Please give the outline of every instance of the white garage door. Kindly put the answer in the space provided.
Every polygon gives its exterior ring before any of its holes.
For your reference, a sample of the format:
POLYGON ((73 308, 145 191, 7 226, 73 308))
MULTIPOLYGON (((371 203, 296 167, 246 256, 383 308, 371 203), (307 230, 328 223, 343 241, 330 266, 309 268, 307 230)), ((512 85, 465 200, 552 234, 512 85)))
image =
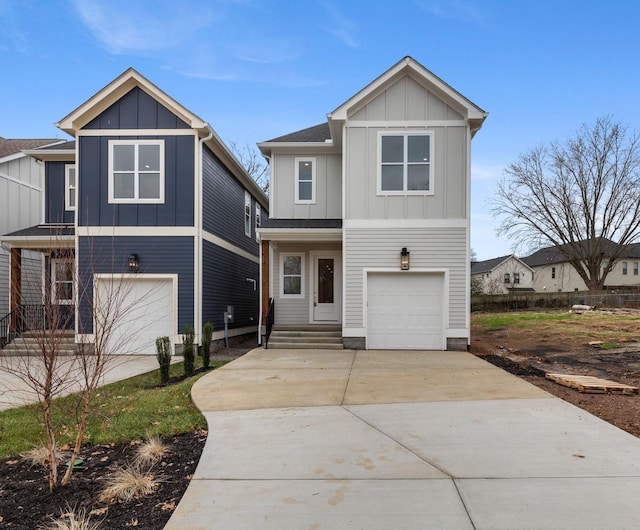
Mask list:
POLYGON ((444 329, 443 318, 443 275, 434 273, 369 273, 367 283, 367 349, 442 349, 444 329))
POLYGON ((106 329, 102 336, 107 339, 108 353, 123 354, 156 354, 155 342, 157 337, 167 335, 173 342, 174 326, 174 310, 173 281, 169 279, 148 278, 138 277, 133 279, 120 279, 100 278, 96 280, 96 330, 106 329), (104 308, 101 312, 100 307, 104 308))

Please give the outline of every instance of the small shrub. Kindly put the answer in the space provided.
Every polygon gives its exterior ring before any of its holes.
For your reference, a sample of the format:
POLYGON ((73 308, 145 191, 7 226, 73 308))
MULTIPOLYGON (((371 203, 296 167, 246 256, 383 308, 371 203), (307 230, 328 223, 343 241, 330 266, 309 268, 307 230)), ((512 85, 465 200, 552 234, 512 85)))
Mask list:
POLYGON ((143 443, 137 448, 134 463, 137 467, 149 467, 158 462, 169 452, 167 447, 158 436, 153 436, 143 443))
POLYGON ((202 346, 202 352, 203 368, 208 369, 210 365, 210 348, 212 339, 213 331, 213 326, 211 322, 207 322, 203 327, 202 346))
POLYGON ((84 510, 76 510, 69 507, 66 511, 61 513, 59 519, 54 519, 48 524, 39 528, 42 530, 99 530, 101 525, 97 522, 91 522, 91 516, 84 510))
MULTIPOLYGON (((41 466, 48 467, 49 463, 50 457, 49 449, 45 446, 42 447, 34 448, 21 455, 23 459, 28 460, 32 466, 41 466)), ((66 453, 58 451, 55 456, 57 462, 59 463, 63 461, 66 455, 66 453)))
POLYGON ((157 337, 156 342, 157 358, 160 368, 161 383, 166 385, 169 381, 169 370, 171 359, 171 342, 168 336, 157 337))
POLYGON ((186 324, 183 329, 183 348, 184 370, 186 376, 191 376, 194 372, 195 350, 194 346, 195 340, 195 331, 193 327, 186 324))
POLYGON ((106 480, 107 485, 99 497, 100 502, 112 503, 119 502, 127 502, 153 493, 161 481, 148 470, 135 466, 125 468, 120 468, 110 476, 106 480))

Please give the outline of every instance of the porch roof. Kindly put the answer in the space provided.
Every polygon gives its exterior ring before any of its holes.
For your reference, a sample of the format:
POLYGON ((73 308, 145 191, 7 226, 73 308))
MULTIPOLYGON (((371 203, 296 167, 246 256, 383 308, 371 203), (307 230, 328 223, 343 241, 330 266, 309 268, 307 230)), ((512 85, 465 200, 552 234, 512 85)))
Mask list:
POLYGON ((342 219, 273 219, 269 218, 264 220, 263 225, 258 230, 259 235, 262 240, 284 241, 305 240, 311 240, 342 241, 342 219))
POLYGON ((5 248, 47 249, 65 247, 73 247, 75 244, 75 226, 68 224, 44 224, 34 226, 7 234, 0 237, 0 242, 5 248))

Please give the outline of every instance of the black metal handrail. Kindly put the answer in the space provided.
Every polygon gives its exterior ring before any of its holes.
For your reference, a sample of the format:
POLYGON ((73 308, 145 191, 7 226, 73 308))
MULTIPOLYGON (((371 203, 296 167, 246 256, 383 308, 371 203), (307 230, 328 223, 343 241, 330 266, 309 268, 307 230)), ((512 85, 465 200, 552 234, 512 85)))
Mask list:
POLYGON ((275 303, 273 298, 270 298, 269 304, 269 308, 266 317, 266 324, 265 345, 265 349, 268 349, 268 343, 273 327, 274 323, 275 307, 275 303))
POLYGON ((15 312, 11 312, 6 315, 0 319, 0 349, 1 349, 12 340, 11 327, 11 321, 14 316, 15 312))
POLYGON ((74 310, 73 306, 55 306, 44 304, 31 304, 27 305, 19 305, 17 309, 1 318, 0 319, 0 349, 5 347, 9 343, 17 337, 28 331, 37 330, 42 330, 51 328, 60 329, 73 329, 74 325, 74 310))

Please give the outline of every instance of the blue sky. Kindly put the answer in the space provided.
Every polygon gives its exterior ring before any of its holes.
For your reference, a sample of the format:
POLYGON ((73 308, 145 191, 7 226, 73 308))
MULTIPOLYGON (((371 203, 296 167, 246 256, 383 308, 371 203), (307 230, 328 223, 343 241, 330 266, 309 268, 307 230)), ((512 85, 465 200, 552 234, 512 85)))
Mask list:
POLYGON ((607 114, 635 129, 640 122, 640 2, 612 0, 606 3, 593 1, 445 0, 115 0, 0 0, 0 136, 7 138, 65 137, 54 124, 125 70, 134 67, 179 102, 210 123, 226 143, 252 144, 325 121, 326 115, 406 55, 410 55, 490 114, 473 142, 472 177, 472 247, 481 260, 512 252, 512 242, 495 237, 496 222, 486 205, 505 166, 516 160, 519 154, 547 140, 564 140, 581 126, 607 114))

